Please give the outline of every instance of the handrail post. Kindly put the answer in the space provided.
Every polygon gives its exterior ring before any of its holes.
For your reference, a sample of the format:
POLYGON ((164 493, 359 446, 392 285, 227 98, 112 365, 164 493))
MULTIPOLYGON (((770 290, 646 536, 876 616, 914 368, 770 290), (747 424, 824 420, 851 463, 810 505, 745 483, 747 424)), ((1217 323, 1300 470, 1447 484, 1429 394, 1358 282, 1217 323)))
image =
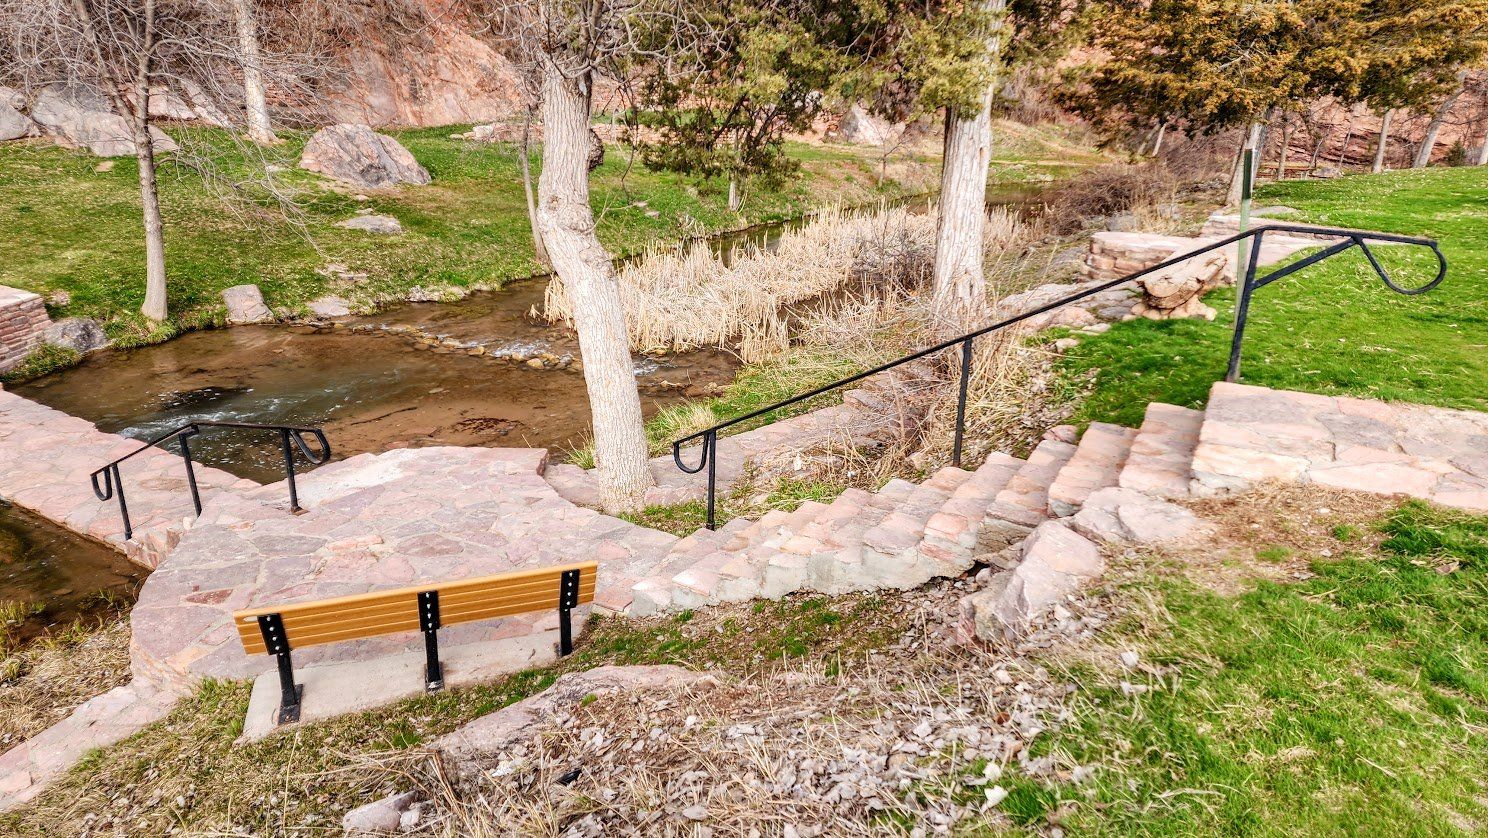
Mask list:
POLYGON ((705 452, 707 459, 707 495, 706 528, 711 531, 716 530, 716 462, 717 434, 716 430, 707 432, 704 440, 705 452))
POLYGON ((296 513, 302 511, 299 505, 291 444, 290 430, 286 428, 281 428, 281 438, 291 504, 290 511, 296 513))
POLYGON ((182 435, 178 439, 182 456, 184 461, 190 490, 196 514, 200 516, 202 512, 202 505, 190 450, 188 442, 188 438, 196 432, 194 426, 191 431, 182 435))
POLYGON ((954 440, 951 465, 961 467, 966 413, 971 370, 973 359, 973 345, 974 337, 968 337, 961 345, 961 365, 954 440))
POLYGON ((1225 380, 1229 383, 1239 383, 1241 355, 1249 308, 1265 232, 1265 228, 1261 228, 1256 234, 1251 244, 1248 262, 1242 282, 1240 286, 1236 309, 1235 323, 1228 367, 1225 380))
POLYGON ((114 489, 117 496, 120 511, 124 526, 126 541, 131 540, 133 535, 132 526, 129 515, 118 464, 109 466, 114 489))

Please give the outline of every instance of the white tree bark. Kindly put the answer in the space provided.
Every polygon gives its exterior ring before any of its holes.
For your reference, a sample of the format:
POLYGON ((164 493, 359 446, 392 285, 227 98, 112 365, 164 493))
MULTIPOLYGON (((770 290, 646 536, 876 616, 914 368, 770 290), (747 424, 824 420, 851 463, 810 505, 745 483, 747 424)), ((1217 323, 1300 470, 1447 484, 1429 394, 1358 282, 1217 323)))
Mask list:
POLYGON ((1386 109, 1382 116, 1382 122, 1378 137, 1376 152, 1371 172, 1378 173, 1384 172, 1391 121, 1393 117, 1394 109, 1386 109))
POLYGON ((1488 166, 1488 133, 1485 133, 1484 139, 1479 149, 1477 159, 1477 165, 1482 166, 1488 166))
POLYGON ((589 194, 588 171, 592 94, 589 77, 568 78, 550 62, 544 62, 543 85, 544 158, 538 184, 540 229, 552 266, 573 302, 573 320, 577 332, 591 412, 596 464, 604 509, 611 513, 637 510, 643 506, 645 492, 654 482, 648 467, 648 449, 619 288, 611 257, 598 240, 589 194))
POLYGON ((524 190, 531 233, 533 239, 535 256, 538 262, 546 266, 552 266, 544 243, 539 223, 537 209, 532 180, 530 159, 531 153, 531 135, 532 113, 530 107, 525 115, 520 151, 524 190))
MULTIPOLYGON (((987 56, 993 77, 981 94, 974 113, 950 107, 946 115, 941 188, 933 279, 933 307, 936 323, 943 332, 956 333, 986 313, 986 284, 983 260, 986 219, 986 189, 992 151, 991 102, 998 83, 1001 59, 1001 31, 999 25, 987 39, 987 56)), ((1006 8, 1006 0, 984 0, 984 8, 999 19, 1006 8)))
POLYGON ((240 60, 245 94, 247 133, 250 139, 260 144, 275 144, 278 140, 272 129, 267 108, 256 20, 253 6, 254 0, 232 0, 239 43, 240 60))
POLYGON ((1156 133, 1149 156, 1154 158, 1160 155, 1164 143, 1166 128, 1166 121, 1161 121, 1158 125, 1156 133))
POLYGON ((1449 112, 1465 92, 1463 85, 1467 72, 1459 73, 1459 84, 1453 93, 1439 105, 1427 127, 1423 140, 1413 162, 1413 168, 1419 169, 1429 167, 1441 130, 1445 124, 1449 112))

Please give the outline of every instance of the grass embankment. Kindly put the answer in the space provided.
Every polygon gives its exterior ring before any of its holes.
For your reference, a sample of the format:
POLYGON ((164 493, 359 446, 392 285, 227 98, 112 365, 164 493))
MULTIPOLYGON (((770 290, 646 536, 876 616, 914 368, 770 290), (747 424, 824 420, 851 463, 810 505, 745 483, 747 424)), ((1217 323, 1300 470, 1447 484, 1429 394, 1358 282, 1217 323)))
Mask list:
MULTIPOLYGON (((1328 182, 1283 182, 1262 188, 1257 203, 1286 205, 1300 210, 1292 220, 1437 238, 1452 266, 1445 284, 1429 294, 1406 298, 1385 288, 1357 249, 1260 289, 1252 301, 1242 364, 1242 381, 1255 385, 1483 410, 1488 408, 1488 223, 1488 166, 1354 176, 1328 182)), ((1062 366, 1071 381, 1094 371, 1094 386, 1076 418, 1138 426, 1149 401, 1201 408, 1213 383, 1225 375, 1234 313, 1235 290, 1226 288, 1206 298, 1220 312, 1216 321, 1127 321, 1069 351, 1062 366)), ((1400 285, 1418 286, 1435 274, 1435 260, 1425 249, 1384 246, 1373 248, 1400 285)))
POLYGON ((1133 611, 1104 641, 1143 652, 1143 670, 1114 675, 1076 666, 1071 677, 1083 687, 1073 705, 1072 724, 1055 731, 1038 749, 1098 768, 1092 783, 1027 788, 1029 822, 1053 813, 1077 834, 1143 835, 1423 835, 1482 834, 1488 827, 1488 644, 1488 519, 1435 509, 1413 500, 1372 525, 1293 494, 1282 506, 1259 504, 1258 529, 1234 522, 1256 564, 1279 561, 1312 575, 1301 582, 1247 581, 1235 596, 1207 588, 1208 568, 1185 575, 1145 571, 1126 587, 1133 611))
MULTIPOLYGON (((53 309, 53 316, 86 316, 103 320, 111 336, 125 344, 161 339, 179 330, 215 322, 221 317, 220 289, 240 283, 258 283, 270 306, 295 308, 327 291, 330 280, 318 271, 331 262, 369 275, 356 289, 336 289, 362 300, 402 297, 411 287, 489 288, 538 270, 530 239, 518 159, 511 146, 473 144, 448 138, 458 127, 392 132, 433 175, 433 185, 368 193, 367 200, 294 167, 306 135, 286 133, 284 146, 263 151, 268 162, 284 167, 277 177, 299 192, 300 224, 291 224, 259 203, 249 210, 230 211, 196 173, 164 159, 161 178, 172 321, 152 329, 136 313, 143 298, 143 261, 134 160, 120 157, 102 172, 98 158, 37 143, 0 145, 0 224, 11 233, 0 283, 42 293, 67 292, 71 302, 53 309), (406 233, 390 237, 333 227, 364 208, 398 217, 406 233)), ((916 153, 897 155, 882 183, 876 149, 791 143, 789 153, 802 163, 801 175, 775 190, 754 189, 742 214, 729 213, 724 183, 649 171, 616 145, 590 180, 601 240, 617 255, 638 251, 649 243, 790 218, 826 204, 855 203, 932 188, 935 175, 934 158, 916 153)), ((1018 127, 1014 140, 1000 146, 995 179, 1000 183, 1037 182, 1061 173, 1087 158, 1055 130, 1018 127)), ((249 170, 241 149, 216 130, 172 130, 224 177, 218 182, 243 181, 249 170)))

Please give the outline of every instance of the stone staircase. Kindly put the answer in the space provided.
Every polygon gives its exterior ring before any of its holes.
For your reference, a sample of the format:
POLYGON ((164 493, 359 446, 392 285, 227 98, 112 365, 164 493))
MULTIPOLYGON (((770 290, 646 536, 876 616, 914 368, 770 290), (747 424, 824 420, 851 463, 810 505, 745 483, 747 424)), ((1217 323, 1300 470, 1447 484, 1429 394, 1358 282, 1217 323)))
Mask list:
POLYGON ((1042 522, 1075 514, 1093 492, 1127 483, 1138 485, 1160 484, 1175 495, 1186 481, 1184 457, 1170 454, 1174 447, 1192 452, 1198 435, 1192 418, 1200 413, 1166 405, 1153 405, 1141 430, 1095 423, 1078 439, 1070 426, 1053 429, 1024 460, 996 452, 974 471, 946 466, 919 485, 895 478, 874 493, 851 488, 829 504, 807 501, 792 512, 771 511, 755 522, 737 518, 715 532, 700 530, 678 542, 650 575, 634 584, 626 612, 638 616, 760 598, 777 598, 798 590, 832 594, 888 588, 909 589, 935 578, 960 575, 973 566, 978 556, 1016 546, 1042 522))

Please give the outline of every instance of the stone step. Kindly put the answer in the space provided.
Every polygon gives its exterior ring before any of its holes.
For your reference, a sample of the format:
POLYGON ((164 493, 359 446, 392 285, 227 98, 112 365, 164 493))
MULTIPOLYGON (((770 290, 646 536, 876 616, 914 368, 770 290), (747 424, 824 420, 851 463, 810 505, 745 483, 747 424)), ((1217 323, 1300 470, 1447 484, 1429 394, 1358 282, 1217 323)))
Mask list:
MULTIPOLYGON (((973 474, 959 468, 947 467, 939 470, 931 478, 914 489, 908 497, 878 524, 864 532, 862 543, 863 568, 872 580, 893 587, 905 587, 909 578, 917 576, 912 567, 915 551, 924 537, 926 523, 973 474)), ((912 584, 923 583, 922 579, 912 584)))
POLYGON ((1097 422, 1091 424, 1082 437, 1074 454, 1059 472, 1048 490, 1047 509, 1053 517, 1065 517, 1076 513, 1089 495, 1101 489, 1115 486, 1138 432, 1134 429, 1097 422))
POLYGON ((672 603, 673 577, 703 558, 720 550, 743 531, 753 528, 757 522, 742 518, 730 520, 716 531, 700 529, 680 540, 660 563, 630 588, 631 599, 624 612, 632 616, 648 616, 668 610, 672 603))
POLYGON ((772 510, 763 515, 755 524, 740 531, 726 546, 707 555, 672 577, 672 607, 677 608, 695 608, 717 603, 722 568, 742 551, 762 538, 768 538, 771 532, 784 524, 791 514, 781 510, 772 510))
POLYGON ((1143 423, 1132 444, 1129 456, 1119 475, 1118 486, 1158 497, 1187 497, 1190 493, 1193 455, 1198 445, 1205 412, 1162 403, 1152 403, 1147 408, 1143 423))
POLYGON ((873 494, 858 488, 847 488, 814 519, 796 533, 793 537, 782 544, 782 551, 805 556, 820 551, 832 531, 859 514, 872 498, 873 494))
POLYGON ((1038 444, 1025 462, 996 496, 984 519, 979 538, 979 548, 990 551, 998 551, 1022 540, 1035 526, 1048 518, 1047 505, 1048 490, 1062 468, 1074 455, 1077 446, 1057 439, 1046 438, 1038 444))
POLYGON ((782 544, 790 540, 799 531, 829 508, 827 504, 806 500, 777 527, 758 538, 756 542, 744 550, 735 552, 734 557, 723 564, 719 571, 719 583, 714 597, 720 602, 746 601, 762 595, 767 569, 773 558, 783 553, 782 544))
POLYGON ((926 522, 924 536, 919 547, 922 559, 939 565, 942 575, 950 575, 966 569, 974 557, 983 520, 989 507, 1026 462, 1000 452, 993 452, 969 479, 959 486, 936 513, 926 522))
MULTIPOLYGON (((805 556, 804 579, 800 578, 802 564, 785 555, 777 557, 770 570, 772 576, 787 575, 796 586, 793 590, 804 588, 826 593, 840 593, 869 589, 873 586, 862 566, 862 539, 864 534, 891 513, 910 496, 917 487, 915 483, 895 478, 875 493, 868 495, 856 514, 848 518, 842 518, 822 535, 820 549, 805 556)), ((767 587, 775 588, 767 575, 767 587)))

